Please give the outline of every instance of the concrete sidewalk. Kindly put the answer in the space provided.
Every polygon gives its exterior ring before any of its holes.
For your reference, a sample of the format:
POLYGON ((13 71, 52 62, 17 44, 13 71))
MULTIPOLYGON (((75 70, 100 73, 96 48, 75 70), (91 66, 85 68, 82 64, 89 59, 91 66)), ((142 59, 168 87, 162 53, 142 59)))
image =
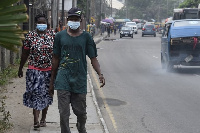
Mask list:
MULTIPOLYGON (((109 132, 103 118, 102 117, 100 110, 96 101, 96 98, 94 93, 93 88, 89 74, 88 75, 88 80, 87 85, 88 83, 87 94, 87 100, 86 98, 87 104, 87 120, 86 125, 87 133, 109 133, 109 132)), ((60 118, 58 108, 58 104, 56 91, 55 91, 53 104, 50 106, 49 107, 49 108, 46 120, 47 124, 47 127, 40 127, 40 129, 38 130, 34 130, 32 126, 29 133, 59 133, 61 132, 60 125, 60 118)), ((71 132, 74 133, 78 133, 76 126, 76 122, 77 120, 75 115, 74 115, 72 110, 69 111, 71 111, 70 120, 70 124, 71 132)), ((106 37, 107 33, 104 33, 104 35, 99 35, 99 34, 94 37, 94 42, 95 40, 96 44, 98 43, 106 37)))

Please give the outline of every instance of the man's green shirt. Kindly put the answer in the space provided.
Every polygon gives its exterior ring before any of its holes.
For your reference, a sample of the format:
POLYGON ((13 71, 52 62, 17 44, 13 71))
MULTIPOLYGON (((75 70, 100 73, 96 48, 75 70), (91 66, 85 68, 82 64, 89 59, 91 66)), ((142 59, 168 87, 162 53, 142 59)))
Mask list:
POLYGON ((96 46, 93 39, 90 34, 84 31, 83 32, 82 34, 76 37, 70 36, 65 29, 64 31, 59 32, 56 34, 53 48, 53 52, 54 54, 59 56, 60 58, 59 66, 55 82, 55 88, 56 90, 60 89, 64 89, 75 93, 87 93, 87 66, 86 55, 90 58, 97 57, 97 53, 96 46))

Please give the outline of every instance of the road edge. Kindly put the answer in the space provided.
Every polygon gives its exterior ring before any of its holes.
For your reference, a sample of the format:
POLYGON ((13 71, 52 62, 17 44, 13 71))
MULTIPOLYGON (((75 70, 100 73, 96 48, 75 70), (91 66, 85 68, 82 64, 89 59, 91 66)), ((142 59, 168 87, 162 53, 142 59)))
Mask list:
POLYGON ((100 119, 101 123, 101 124, 103 127, 105 133, 109 133, 107 126, 103 117, 102 118, 102 114, 100 110, 99 106, 97 102, 96 96, 94 92, 94 91, 91 79, 89 74, 87 74, 88 83, 89 83, 92 96, 93 102, 95 104, 96 110, 100 119))

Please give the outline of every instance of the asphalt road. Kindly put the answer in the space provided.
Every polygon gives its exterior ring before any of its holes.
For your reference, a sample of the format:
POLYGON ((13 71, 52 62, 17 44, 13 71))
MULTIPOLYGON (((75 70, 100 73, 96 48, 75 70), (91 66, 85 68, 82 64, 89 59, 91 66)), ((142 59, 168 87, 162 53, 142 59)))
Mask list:
POLYGON ((149 36, 141 37, 141 31, 132 38, 119 38, 119 34, 110 36, 111 40, 103 41, 97 45, 98 51, 98 59, 100 63, 102 71, 106 79, 106 85, 104 88, 100 88, 97 82, 97 78, 91 70, 89 72, 92 78, 98 102, 103 116, 109 129, 110 133, 181 133, 200 133, 200 73, 199 69, 182 69, 172 72, 167 72, 161 68, 160 57, 160 49, 161 35, 157 34, 157 37, 149 36))

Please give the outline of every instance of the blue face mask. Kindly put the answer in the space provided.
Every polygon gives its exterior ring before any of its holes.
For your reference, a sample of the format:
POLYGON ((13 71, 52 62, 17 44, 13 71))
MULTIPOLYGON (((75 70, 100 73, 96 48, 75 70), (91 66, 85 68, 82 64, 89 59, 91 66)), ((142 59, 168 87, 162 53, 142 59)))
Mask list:
POLYGON ((47 24, 37 24, 36 28, 40 31, 45 31, 47 28, 47 24))
POLYGON ((69 25, 70 29, 75 30, 79 28, 80 26, 80 21, 75 21, 77 22, 72 21, 68 21, 68 27, 69 25))

